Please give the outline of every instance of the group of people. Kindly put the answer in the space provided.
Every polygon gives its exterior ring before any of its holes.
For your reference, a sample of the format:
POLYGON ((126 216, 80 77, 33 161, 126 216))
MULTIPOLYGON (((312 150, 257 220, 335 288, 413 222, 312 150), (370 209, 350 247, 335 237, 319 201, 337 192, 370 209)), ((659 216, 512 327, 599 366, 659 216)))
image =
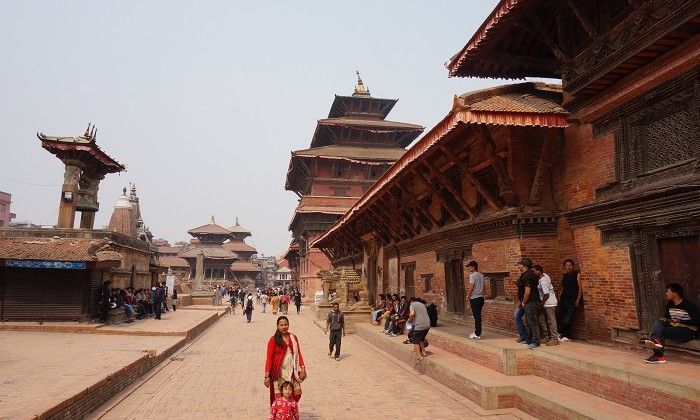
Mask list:
MULTIPOLYGON (((165 283, 160 283, 153 287, 149 290, 144 288, 136 289, 132 287, 120 288, 111 288, 111 280, 105 280, 101 286, 99 302, 100 306, 99 322, 107 322, 110 309, 124 308, 127 316, 127 322, 132 322, 148 317, 152 317, 160 320, 162 311, 169 311, 167 302, 168 298, 167 288, 165 283)), ((171 303, 173 311, 175 311, 178 303, 177 291, 173 290, 171 297, 171 303)))
POLYGON ((293 289, 288 292, 273 289, 257 290, 254 298, 253 292, 246 292, 245 289, 236 289, 230 296, 229 302, 230 304, 230 313, 235 315, 236 304, 240 304, 244 314, 247 318, 247 322, 250 323, 252 319, 252 314, 254 310, 254 301, 261 305, 262 309, 261 313, 266 313, 266 309, 268 304, 272 307, 272 314, 276 316, 278 312, 282 314, 287 314, 291 302, 295 303, 297 314, 300 314, 302 301, 302 296, 298 289, 293 289))
MULTIPOLYGON (((535 264, 528 258, 523 258, 516 263, 521 274, 516 281, 518 304, 514 314, 514 321, 519 335, 517 342, 531 349, 538 348, 542 342, 549 346, 572 340, 572 325, 575 313, 583 302, 583 292, 580 272, 575 269, 575 262, 571 259, 566 259, 563 264, 564 272, 561 279, 561 286, 556 294, 549 275, 545 273, 541 265, 535 264)), ((700 322, 700 315, 696 306, 685 298, 683 287, 677 283, 667 285, 666 292, 667 302, 665 316, 655 321, 647 340, 642 341, 646 347, 652 349, 654 353, 644 361, 653 364, 665 363, 664 349, 666 338, 681 343, 696 339, 700 322)), ((478 262, 471 261, 466 265, 470 273, 467 293, 474 318, 475 330, 469 337, 473 339, 480 339, 482 331, 481 313, 484 303, 484 277, 478 270, 478 262)))

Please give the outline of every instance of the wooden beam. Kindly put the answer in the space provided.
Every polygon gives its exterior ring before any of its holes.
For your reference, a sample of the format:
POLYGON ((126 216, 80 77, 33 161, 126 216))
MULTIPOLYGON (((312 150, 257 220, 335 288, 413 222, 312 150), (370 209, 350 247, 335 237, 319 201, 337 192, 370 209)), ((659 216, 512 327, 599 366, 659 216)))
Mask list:
POLYGON ((517 205, 517 197, 514 193, 513 188, 513 182, 508 173, 506 166, 496 152, 495 146, 495 142, 492 137, 486 126, 481 125, 480 128, 475 125, 471 125, 473 131, 476 137, 483 145, 488 158, 498 178, 500 196, 504 198, 507 206, 513 206, 517 205))
POLYGON ((487 55, 480 61, 487 63, 492 63, 499 66, 508 65, 516 66, 517 65, 526 66, 532 69, 541 70, 553 73, 558 73, 561 67, 561 63, 557 60, 538 57, 519 55, 514 55, 506 53, 499 53, 495 52, 487 55))
MULTIPOLYGON (((394 216, 399 217, 396 220, 398 222, 399 228, 404 227, 404 230, 409 230, 408 235, 411 236, 415 236, 416 234, 414 230, 409 226, 403 226, 405 222, 402 217, 398 214, 398 211, 394 210, 390 202, 385 201, 383 196, 380 196, 376 203, 379 205, 383 205, 385 213, 385 219, 387 215, 391 221, 395 220, 394 216)), ((401 231, 396 231, 397 236, 401 238, 401 231)), ((388 226, 391 226, 391 223, 387 223, 388 226)))
POLYGON ((395 233, 392 227, 388 224, 384 222, 381 213, 376 210, 371 206, 369 206, 368 210, 374 217, 367 218, 366 220, 380 232, 386 236, 390 239, 385 242, 389 243, 391 239, 395 242, 399 242, 401 239, 399 235, 395 233))
POLYGON ((459 158, 447 148, 444 145, 440 144, 438 146, 445 156, 456 164, 475 186, 477 190, 494 210, 498 211, 502 209, 502 207, 497 198, 493 196, 483 184, 459 158))
POLYGON ((551 129, 547 134, 541 150, 540 159, 537 165, 535 177, 534 177, 528 202, 529 206, 539 206, 545 174, 550 165, 553 146, 559 135, 559 129, 551 129))
POLYGON ((569 7, 576 17, 581 25, 588 34, 591 39, 594 40, 598 38, 599 34, 597 30, 593 24, 578 6, 571 0, 563 0, 565 4, 569 7))
POLYGON ((432 163, 425 159, 422 163, 431 170, 431 171, 441 182, 454 196, 464 211, 472 218, 476 218, 477 214, 475 210, 465 201, 461 195, 461 193, 456 190, 452 184, 445 175, 438 171, 432 163))
POLYGON ((527 11, 523 13, 529 22, 518 23, 514 21, 514 25, 524 30, 534 36, 542 42, 549 48, 556 58, 562 62, 562 64, 569 61, 569 59, 554 41, 549 34, 544 31, 541 26, 543 24, 531 12, 527 11))
POLYGON ((407 206, 397 197, 391 192, 389 186, 389 194, 394 200, 401 209, 409 217, 409 221, 404 217, 403 219, 405 224, 413 234, 414 237, 419 233, 413 225, 413 214, 411 210, 407 208, 407 206))
MULTIPOLYGON (((441 196, 440 192, 436 190, 429 179, 419 171, 413 168, 412 171, 426 186, 434 195, 441 196)), ((452 207, 449 203, 442 199, 441 198, 441 203, 442 207, 446 209, 451 216, 456 222, 461 220, 462 218, 452 207)))
MULTIPOLYGON (((398 183, 394 184, 402 191, 402 195, 406 195, 413 205, 421 211, 430 221, 433 226, 441 227, 441 224, 433 217, 428 208, 425 207, 420 203, 419 198, 408 190, 404 188, 398 183)), ((429 228, 426 230, 430 230, 429 228)))
MULTIPOLYGON (((389 189, 389 193, 393 195, 398 200, 402 199, 406 199, 422 214, 426 215, 426 211, 420 206, 416 200, 412 198, 410 194, 406 192, 406 190, 401 187, 398 182, 395 185, 401 193, 401 197, 400 198, 389 189)), ((417 216, 415 217, 421 225, 426 231, 430 231, 430 229, 433 225, 437 225, 436 220, 435 222, 433 217, 427 211, 427 217, 429 218, 430 222, 426 224, 421 219, 421 217, 417 216)))

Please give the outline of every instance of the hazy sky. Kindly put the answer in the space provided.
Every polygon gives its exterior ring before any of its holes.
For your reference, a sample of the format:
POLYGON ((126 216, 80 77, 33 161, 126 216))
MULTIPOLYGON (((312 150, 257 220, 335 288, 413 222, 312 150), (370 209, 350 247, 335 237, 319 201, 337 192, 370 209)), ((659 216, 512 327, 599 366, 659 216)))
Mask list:
POLYGON ((298 199, 294 193, 283 189, 291 151, 308 148, 318 119, 326 118, 335 94, 351 95, 355 86, 357 69, 374 97, 401 99, 387 119, 424 125, 429 130, 451 109, 453 95, 501 84, 502 80, 448 79, 444 63, 462 48, 496 4, 496 0, 426 2, 422 1, 167 1, 3 1, 0 6, 0 191, 11 193, 16 220, 50 225, 56 223, 64 164, 42 148, 36 133, 65 136, 81 135, 90 121, 98 126, 97 144, 110 156, 129 167, 125 173, 108 175, 100 186, 96 227, 105 227, 122 189, 132 181, 137 185, 144 221, 156 237, 174 241, 191 239, 186 230, 208 223, 212 214, 222 227, 233 226, 236 216, 254 235, 246 241, 268 256, 286 251, 292 236, 287 229, 298 199))

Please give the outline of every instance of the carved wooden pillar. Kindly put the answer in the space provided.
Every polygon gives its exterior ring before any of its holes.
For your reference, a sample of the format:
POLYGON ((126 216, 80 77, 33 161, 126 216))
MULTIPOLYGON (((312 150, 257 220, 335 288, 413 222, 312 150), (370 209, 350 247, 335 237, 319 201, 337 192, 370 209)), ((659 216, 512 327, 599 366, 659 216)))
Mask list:
POLYGON ((105 176, 94 175, 83 172, 80 177, 78 195, 78 200, 76 210, 81 212, 80 229, 93 229, 94 227, 95 214, 99 209, 99 204, 97 198, 97 194, 100 182, 105 176))
POLYGON ((81 173, 81 169, 76 162, 66 160, 65 162, 64 182, 62 186, 57 225, 58 228, 73 228, 75 217, 76 207, 77 201, 78 183, 81 173))

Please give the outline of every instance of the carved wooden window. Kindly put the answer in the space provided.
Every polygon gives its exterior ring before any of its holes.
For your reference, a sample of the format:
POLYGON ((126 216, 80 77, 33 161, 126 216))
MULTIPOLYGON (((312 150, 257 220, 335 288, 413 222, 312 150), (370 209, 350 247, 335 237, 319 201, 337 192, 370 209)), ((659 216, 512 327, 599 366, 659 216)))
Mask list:
POLYGON ((489 294, 487 298, 494 299, 506 300, 505 289, 505 279, 509 276, 509 272, 482 272, 485 278, 485 282, 489 287, 489 294))
POLYGON ((666 114, 659 117, 650 118, 646 126, 637 126, 637 130, 644 130, 636 136, 645 136, 646 143, 644 172, 653 171, 675 163, 689 160, 693 158, 693 147, 690 136, 698 136, 698 121, 692 109, 686 108, 673 113, 671 109, 666 114))
POLYGON ((433 275, 432 273, 428 274, 422 274, 421 276, 421 280, 423 284, 424 288, 423 289, 423 293, 433 293, 432 285, 432 281, 433 275))

